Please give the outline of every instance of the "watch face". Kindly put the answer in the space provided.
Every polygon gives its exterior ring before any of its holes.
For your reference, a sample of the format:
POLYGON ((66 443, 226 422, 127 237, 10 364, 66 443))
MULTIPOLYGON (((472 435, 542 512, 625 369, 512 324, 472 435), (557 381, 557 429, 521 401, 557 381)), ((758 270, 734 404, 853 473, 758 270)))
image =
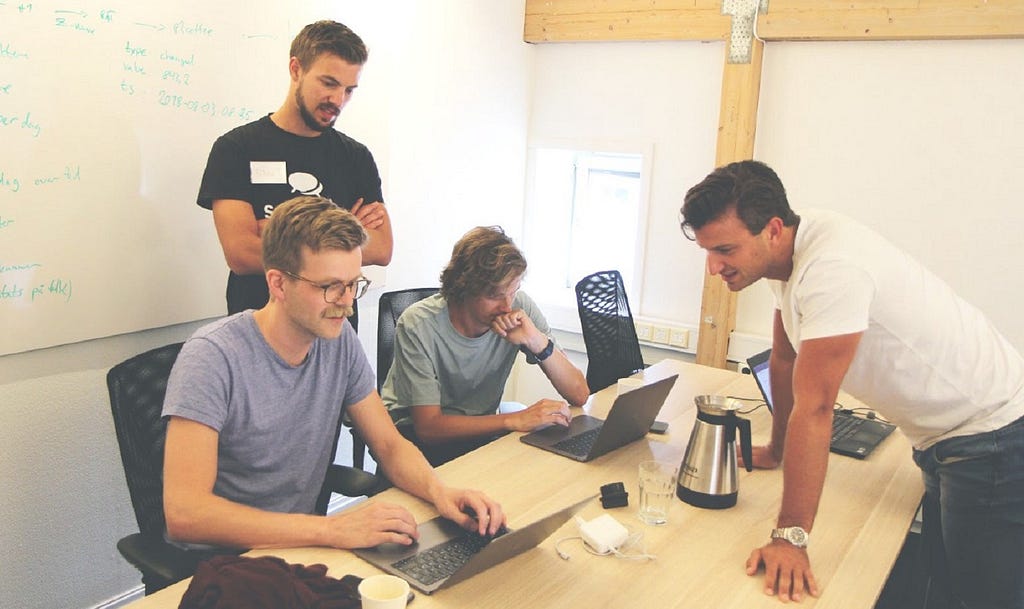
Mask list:
POLYGON ((807 547, 808 535, 806 531, 800 527, 787 527, 773 530, 771 536, 774 539, 782 539, 797 547, 807 547))

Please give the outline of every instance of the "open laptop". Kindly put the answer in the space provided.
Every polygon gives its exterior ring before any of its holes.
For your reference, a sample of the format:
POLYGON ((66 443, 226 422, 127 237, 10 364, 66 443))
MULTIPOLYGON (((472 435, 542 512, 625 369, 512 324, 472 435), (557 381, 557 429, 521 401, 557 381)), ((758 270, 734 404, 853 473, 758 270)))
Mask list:
POLYGON ((471 577, 537 546, 562 526, 588 502, 595 498, 595 494, 519 529, 503 531, 493 538, 483 537, 472 531, 468 531, 452 521, 440 516, 418 525, 419 540, 410 546, 389 543, 370 548, 353 550, 355 554, 383 570, 405 579, 414 587, 428 594, 471 577))
MULTIPOLYGON (((833 431, 829 449, 835 453, 862 459, 866 458, 895 428, 893 424, 873 419, 869 419, 836 409, 833 416, 833 431)), ((747 363, 769 410, 773 412, 769 367, 770 349, 747 358, 747 363)))
POLYGON ((585 415, 574 416, 568 427, 553 425, 532 432, 519 438, 523 442, 584 463, 641 438, 648 432, 678 376, 678 374, 644 385, 618 395, 605 420, 585 415))

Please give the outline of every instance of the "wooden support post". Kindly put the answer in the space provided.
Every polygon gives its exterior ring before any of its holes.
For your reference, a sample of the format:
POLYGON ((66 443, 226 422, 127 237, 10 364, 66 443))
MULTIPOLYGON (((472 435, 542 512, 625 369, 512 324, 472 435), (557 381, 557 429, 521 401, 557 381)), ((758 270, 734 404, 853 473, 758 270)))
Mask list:
MULTIPOLYGON (((750 63, 738 64, 726 62, 723 77, 716 158, 716 166, 752 158, 754 145, 764 43, 754 39, 750 63)), ((725 368, 730 335, 735 327, 737 297, 720 278, 710 275, 705 271, 696 360, 700 364, 725 368)))

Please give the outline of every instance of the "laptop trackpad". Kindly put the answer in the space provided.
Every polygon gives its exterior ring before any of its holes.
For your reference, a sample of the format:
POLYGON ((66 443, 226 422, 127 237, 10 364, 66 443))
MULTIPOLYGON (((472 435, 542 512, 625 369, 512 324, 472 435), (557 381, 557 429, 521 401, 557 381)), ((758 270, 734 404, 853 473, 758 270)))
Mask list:
POLYGON ((569 436, 573 436, 599 427, 603 424, 603 420, 592 417, 588 415, 577 415, 571 421, 569 427, 565 427, 557 424, 552 424, 534 431, 530 435, 539 440, 549 441, 552 443, 559 441, 569 436))

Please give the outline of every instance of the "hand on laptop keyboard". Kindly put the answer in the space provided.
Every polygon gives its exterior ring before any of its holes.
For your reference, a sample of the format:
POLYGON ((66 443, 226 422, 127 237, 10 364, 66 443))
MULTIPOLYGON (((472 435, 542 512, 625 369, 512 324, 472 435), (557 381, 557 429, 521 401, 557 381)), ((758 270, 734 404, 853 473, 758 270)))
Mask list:
POLYGON ((525 409, 517 412, 506 415, 506 423, 510 431, 531 431, 538 428, 551 425, 568 426, 572 418, 568 404, 563 401, 548 399, 542 399, 525 409))
POLYGON ((506 517, 500 505, 479 491, 462 489, 447 489, 440 501, 434 502, 441 516, 457 524, 464 529, 477 532, 480 536, 493 535, 506 523, 506 517))
MULTIPOLYGON (((503 521, 495 532, 492 533, 488 531, 482 533, 476 532, 476 536, 483 539, 490 540, 505 534, 509 531, 503 521)), ((475 510, 469 506, 463 508, 462 512, 469 516, 473 519, 478 521, 478 520, 475 510)))

